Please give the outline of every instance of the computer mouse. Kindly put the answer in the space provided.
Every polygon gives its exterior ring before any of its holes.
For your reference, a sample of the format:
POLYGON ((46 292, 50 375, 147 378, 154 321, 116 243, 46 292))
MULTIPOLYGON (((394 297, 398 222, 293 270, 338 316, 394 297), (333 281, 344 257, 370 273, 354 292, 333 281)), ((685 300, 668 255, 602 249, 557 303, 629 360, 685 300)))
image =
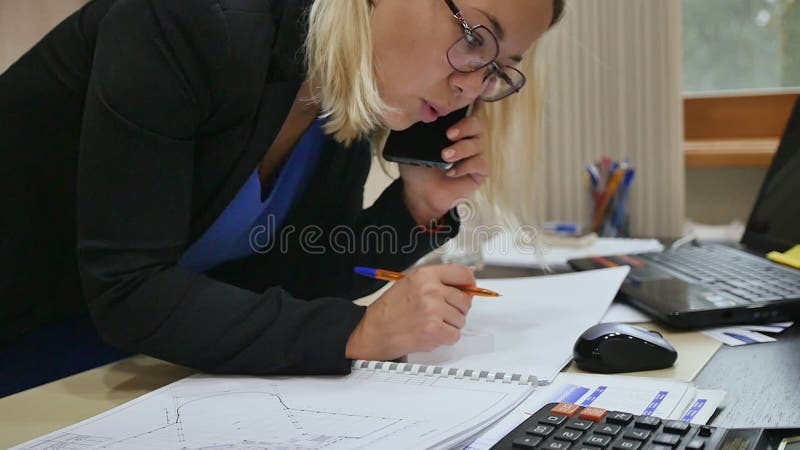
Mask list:
POLYGON ((640 327, 622 323, 603 323, 591 327, 579 337, 573 349, 574 359, 578 367, 586 371, 600 373, 614 373, 661 369, 671 367, 677 359, 677 352, 658 332, 650 331, 640 327))

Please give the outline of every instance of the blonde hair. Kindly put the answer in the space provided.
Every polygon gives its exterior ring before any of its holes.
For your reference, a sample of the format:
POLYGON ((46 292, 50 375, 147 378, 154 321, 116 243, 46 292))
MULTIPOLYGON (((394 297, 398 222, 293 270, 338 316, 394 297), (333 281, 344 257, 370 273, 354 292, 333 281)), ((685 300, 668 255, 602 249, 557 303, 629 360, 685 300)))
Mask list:
POLYGON ((524 56, 518 68, 526 75, 528 82, 521 91, 498 102, 483 104, 477 113, 486 125, 482 148, 490 164, 491 176, 477 194, 475 199, 485 222, 502 223, 511 226, 517 226, 522 224, 539 225, 536 210, 536 185, 539 174, 542 139, 543 79, 537 57, 537 45, 533 45, 524 56))
POLYGON ((373 59, 372 33, 370 15, 372 7, 368 0, 322 0, 313 2, 309 12, 309 26, 305 46, 308 79, 314 99, 321 107, 322 117, 327 119, 324 130, 338 141, 348 146, 356 140, 365 138, 381 127, 381 118, 391 111, 379 94, 378 84, 373 59))
MULTIPOLYGON (((381 151, 389 130, 382 128, 380 119, 390 109, 379 96, 376 70, 374 65, 370 15, 372 7, 368 0, 322 0, 314 2, 309 14, 309 28, 306 43, 306 61, 313 94, 327 120, 325 131, 343 144, 350 145, 354 140, 370 138, 377 153, 381 151)), ((520 69, 528 76, 528 85, 520 92, 499 102, 483 104, 475 113, 480 115, 487 127, 483 139, 483 149, 491 165, 491 176, 474 198, 484 222, 511 224, 536 224, 534 201, 534 171, 538 164, 541 130, 541 84, 534 45, 524 56, 520 69)))

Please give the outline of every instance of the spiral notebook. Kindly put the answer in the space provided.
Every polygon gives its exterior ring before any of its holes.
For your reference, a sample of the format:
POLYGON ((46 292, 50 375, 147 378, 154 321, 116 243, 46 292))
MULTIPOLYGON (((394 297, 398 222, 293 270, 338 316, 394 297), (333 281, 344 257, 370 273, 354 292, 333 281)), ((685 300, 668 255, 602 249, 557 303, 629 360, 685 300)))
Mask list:
POLYGON ((506 415, 530 395, 536 387, 536 378, 526 374, 513 374, 389 362, 355 361, 351 374, 344 376, 282 377, 231 377, 195 375, 173 383, 99 415, 16 447, 14 449, 68 448, 72 450, 111 449, 246 449, 251 450, 280 448, 301 449, 324 448, 328 449, 363 448, 399 449, 404 448, 450 448, 468 443, 479 433, 506 415))

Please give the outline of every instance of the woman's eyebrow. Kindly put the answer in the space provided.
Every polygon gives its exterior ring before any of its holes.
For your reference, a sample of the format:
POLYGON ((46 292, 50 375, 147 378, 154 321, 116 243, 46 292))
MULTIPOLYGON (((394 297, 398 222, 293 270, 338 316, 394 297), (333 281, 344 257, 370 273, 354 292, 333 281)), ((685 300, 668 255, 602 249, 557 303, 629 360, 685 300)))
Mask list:
POLYGON ((502 41, 505 37, 505 30, 496 18, 496 17, 489 13, 479 8, 474 8, 483 14, 489 21, 498 40, 502 41))
MULTIPOLYGON (((495 34, 499 41, 503 41, 505 37, 505 30, 495 16, 479 8, 474 8, 478 11, 484 15, 488 20, 495 34)), ((520 63, 522 60, 522 56, 518 55, 514 55, 509 58, 516 63, 520 63)))

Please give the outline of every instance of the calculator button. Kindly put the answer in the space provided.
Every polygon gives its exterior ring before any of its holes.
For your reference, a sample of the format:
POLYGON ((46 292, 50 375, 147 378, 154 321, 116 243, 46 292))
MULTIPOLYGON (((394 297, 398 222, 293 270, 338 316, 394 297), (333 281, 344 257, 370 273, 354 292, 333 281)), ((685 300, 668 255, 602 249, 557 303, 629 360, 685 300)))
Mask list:
POLYGON ((672 450, 674 449, 670 446, 663 445, 659 444, 652 444, 648 445, 647 450, 672 450))
POLYGON ((595 429, 595 433, 603 434, 607 435, 614 436, 621 430, 621 426, 617 425, 609 424, 601 424, 595 429))
POLYGON ((515 439, 512 443, 512 447, 516 448, 531 449, 535 449, 537 445, 538 445, 542 442, 542 438, 531 436, 522 437, 515 439))
POLYGON ((607 411, 603 409, 594 407, 587 407, 582 410, 579 416, 581 419, 590 420, 594 422, 598 422, 607 416, 607 411))
POLYGON ((599 435, 595 434, 588 437, 583 443, 593 446, 601 447, 603 448, 607 446, 610 442, 612 438, 609 436, 599 435))
POLYGON ((582 445, 582 446, 575 447, 574 446, 572 450, 598 450, 598 448, 596 447, 586 445, 582 445))
POLYGON ((687 444, 686 449, 689 450, 703 450, 705 445, 705 440, 697 438, 695 438, 687 444))
POLYGON ((710 427, 706 426, 701 426, 698 435, 702 437, 710 437, 713 433, 714 429, 710 427))
POLYGON ((661 419, 655 417, 647 416, 643 416, 645 417, 640 417, 635 420, 635 428, 652 429, 650 430, 657 429, 661 423, 661 419))
POLYGON ((581 437, 583 433, 581 431, 565 429, 560 431, 556 432, 553 437, 554 439, 559 440, 571 442, 575 442, 581 437))
POLYGON ((678 444, 680 440, 680 436, 675 434, 658 433, 653 439, 653 443, 661 444, 669 446, 674 446, 678 444))
POLYGON ((566 427, 572 429, 578 430, 585 431, 591 428, 593 424, 593 421, 574 419, 567 423, 566 427))
POLYGON ((536 427, 530 428, 526 430, 526 434, 534 435, 538 436, 545 437, 549 436, 555 429, 555 427, 547 425, 537 425, 536 427))
POLYGON ((571 444, 567 442, 554 440, 548 440, 539 448, 547 450, 567 450, 571 444))
POLYGON ((613 447, 613 449, 618 450, 637 450, 642 446, 641 442, 630 440, 619 440, 613 447))
POLYGON ((572 417, 577 414, 580 410, 580 406, 574 404, 566 403, 560 403, 552 408, 550 412, 554 414, 564 415, 568 417, 572 417))
POLYGON ((624 433, 623 437, 626 439, 630 439, 643 441, 647 440, 650 436, 651 432, 646 430, 636 429, 630 429, 624 433))
POLYGON ((561 415, 550 414, 545 416, 538 420, 539 423, 552 425, 559 426, 567 420, 567 416, 561 415))
POLYGON ((690 429, 691 425, 688 423, 681 421, 674 420, 672 421, 665 422, 664 426, 663 431, 667 433, 671 433, 683 435, 690 429))
POLYGON ((615 411, 612 411, 607 414, 606 421, 607 423, 623 425, 627 425, 634 419, 632 414, 615 411))

